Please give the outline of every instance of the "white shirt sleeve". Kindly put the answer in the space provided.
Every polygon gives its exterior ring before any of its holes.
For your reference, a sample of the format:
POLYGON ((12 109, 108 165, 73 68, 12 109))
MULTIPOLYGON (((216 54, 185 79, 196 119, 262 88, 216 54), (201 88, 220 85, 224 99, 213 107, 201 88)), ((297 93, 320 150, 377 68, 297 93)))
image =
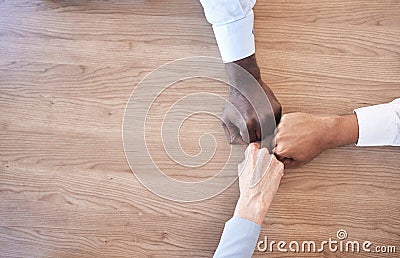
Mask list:
POLYGON ((354 110, 357 116, 359 129, 359 136, 357 146, 381 146, 385 145, 400 146, 400 97, 389 103, 366 107, 361 108, 354 110))
POLYGON ((254 24, 254 14, 252 8, 254 7, 256 0, 200 0, 204 10, 208 22, 212 24, 213 29, 220 52, 223 62, 227 63, 239 60, 249 56, 255 53, 255 45, 253 28, 254 24))

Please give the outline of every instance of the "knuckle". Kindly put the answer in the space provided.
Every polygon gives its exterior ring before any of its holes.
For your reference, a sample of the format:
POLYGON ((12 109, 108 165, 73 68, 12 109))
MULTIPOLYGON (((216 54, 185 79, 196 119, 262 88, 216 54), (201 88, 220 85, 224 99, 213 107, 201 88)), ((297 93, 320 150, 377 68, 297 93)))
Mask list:
POLYGON ((279 155, 283 154, 283 149, 282 145, 280 145, 278 144, 275 148, 275 153, 277 153, 279 155))
POLYGON ((259 148, 258 147, 257 143, 253 142, 254 143, 250 143, 248 147, 250 150, 254 152, 255 151, 259 148))
POLYGON ((250 148, 254 149, 256 147, 256 143, 252 142, 254 143, 250 143, 249 146, 250 148))
POLYGON ((278 145, 278 142, 281 142, 283 139, 282 133, 277 133, 275 137, 275 140, 278 145))

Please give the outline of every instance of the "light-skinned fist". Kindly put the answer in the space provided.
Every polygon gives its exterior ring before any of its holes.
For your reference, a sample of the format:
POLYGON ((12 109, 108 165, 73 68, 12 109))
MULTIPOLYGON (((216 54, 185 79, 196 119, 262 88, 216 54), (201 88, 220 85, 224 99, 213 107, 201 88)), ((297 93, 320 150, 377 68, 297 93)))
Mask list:
POLYGON ((284 165, 272 154, 270 154, 266 148, 260 148, 260 143, 251 143, 247 148, 245 152, 245 160, 238 165, 240 196, 235 211, 234 215, 240 217, 250 220, 260 225, 261 225, 263 221, 274 196, 278 190, 282 176, 283 176, 284 165))

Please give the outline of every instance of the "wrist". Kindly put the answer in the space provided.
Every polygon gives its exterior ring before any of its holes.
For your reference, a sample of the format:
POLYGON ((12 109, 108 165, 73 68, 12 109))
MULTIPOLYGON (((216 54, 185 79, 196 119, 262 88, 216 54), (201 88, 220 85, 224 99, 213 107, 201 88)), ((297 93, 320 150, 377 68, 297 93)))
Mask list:
POLYGON ((252 200, 254 201, 243 199, 245 198, 239 198, 234 212, 234 216, 240 217, 254 222, 260 225, 262 224, 269 208, 268 205, 265 205, 264 202, 260 201, 252 200))
POLYGON ((229 63, 226 64, 226 69, 229 77, 231 78, 235 78, 236 72, 235 74, 235 69, 236 65, 240 66, 248 72, 259 82, 261 81, 261 74, 256 59, 255 54, 251 55, 251 56, 229 63))
POLYGON ((353 115, 337 116, 327 117, 328 123, 327 121, 328 126, 327 131, 329 136, 327 137, 328 139, 327 148, 332 148, 357 143, 358 139, 358 123, 356 115, 352 114, 353 115))
POLYGON ((250 73, 257 81, 261 81, 261 75, 260 70, 257 63, 256 59, 255 54, 254 54, 250 56, 234 62, 235 64, 240 66, 250 73))

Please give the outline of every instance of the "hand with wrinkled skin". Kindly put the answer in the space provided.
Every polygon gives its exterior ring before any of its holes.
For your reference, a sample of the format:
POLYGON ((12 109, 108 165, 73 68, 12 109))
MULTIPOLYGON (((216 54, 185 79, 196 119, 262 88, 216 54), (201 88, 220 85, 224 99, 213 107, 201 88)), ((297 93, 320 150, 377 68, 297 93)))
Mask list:
POLYGON ((273 154, 269 154, 268 150, 265 148, 260 149, 260 143, 251 143, 247 148, 245 152, 245 160, 238 165, 239 178, 240 196, 235 209, 234 215, 254 222, 261 225, 264 219, 272 201, 279 187, 281 179, 283 175, 284 166, 273 154), (257 183, 253 186, 251 183, 252 178, 256 169, 261 169, 262 175, 263 175, 257 183))
POLYGON ((292 168, 304 165, 312 160, 325 150, 331 148, 356 143, 358 139, 358 124, 356 115, 320 117, 305 113, 290 113, 283 116, 279 125, 278 124, 275 140, 276 144, 274 152, 278 159, 284 163, 286 168, 292 168))
POLYGON ((235 77, 240 76, 232 66, 238 65, 248 71, 258 82, 267 96, 272 107, 274 115, 272 114, 268 108, 264 108, 264 113, 259 114, 260 116, 260 122, 253 107, 247 99, 234 87, 230 86, 229 91, 229 96, 228 100, 233 106, 226 105, 222 117, 223 123, 222 123, 227 139, 230 144, 246 144, 257 141, 260 141, 266 136, 261 133, 261 124, 265 125, 273 115, 275 118, 276 124, 279 122, 281 114, 281 105, 268 85, 261 80, 260 71, 254 55, 235 62, 235 64, 230 63, 226 64, 228 78, 235 80, 235 77))

